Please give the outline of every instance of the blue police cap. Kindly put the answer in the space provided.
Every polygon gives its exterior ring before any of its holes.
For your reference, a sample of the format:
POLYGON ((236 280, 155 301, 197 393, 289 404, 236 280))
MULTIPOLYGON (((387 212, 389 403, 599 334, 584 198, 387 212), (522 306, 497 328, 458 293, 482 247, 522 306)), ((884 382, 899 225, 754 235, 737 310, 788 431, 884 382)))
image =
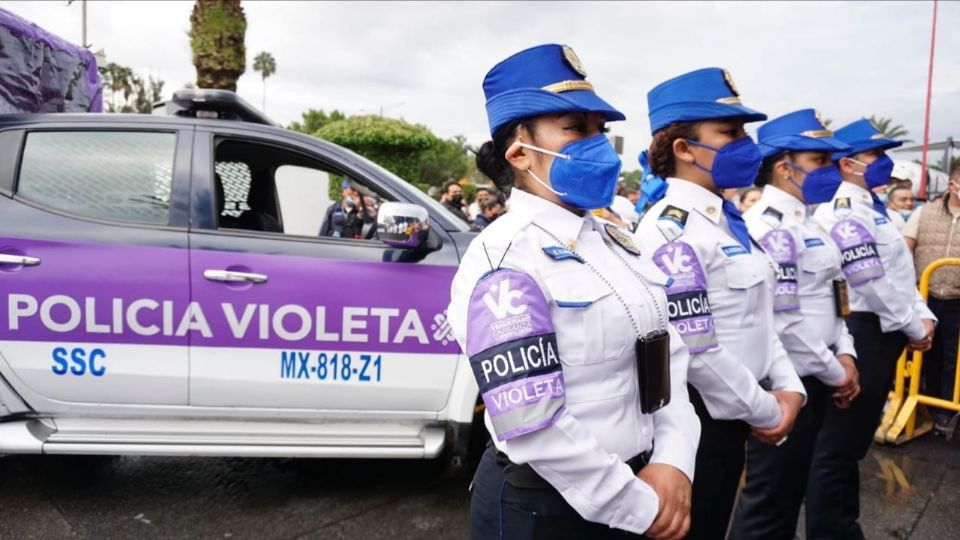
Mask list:
POLYGON ((901 146, 902 142, 886 138, 869 119, 862 119, 851 123, 835 131, 835 137, 848 144, 851 148, 847 151, 834 153, 834 160, 872 150, 885 150, 901 146))
POLYGON ((742 118, 747 122, 766 120, 766 115, 742 105, 737 89, 729 73, 722 68, 705 68, 684 74, 661 83, 652 89, 647 95, 651 132, 655 133, 670 124, 680 122, 688 122, 736 117, 742 118))
POLYGON ((832 131, 827 128, 819 112, 814 109, 802 109, 782 116, 763 124, 758 130, 758 145, 764 158, 786 151, 824 151, 831 152, 846 151, 850 149, 849 145, 835 138, 832 131))
POLYGON ((579 59, 569 46, 556 44, 545 44, 521 51, 500 62, 485 75, 483 86, 491 135, 503 125, 513 120, 550 113, 573 112, 593 112, 603 114, 608 121, 625 120, 624 115, 597 95, 592 84, 585 80, 586 74, 579 59))

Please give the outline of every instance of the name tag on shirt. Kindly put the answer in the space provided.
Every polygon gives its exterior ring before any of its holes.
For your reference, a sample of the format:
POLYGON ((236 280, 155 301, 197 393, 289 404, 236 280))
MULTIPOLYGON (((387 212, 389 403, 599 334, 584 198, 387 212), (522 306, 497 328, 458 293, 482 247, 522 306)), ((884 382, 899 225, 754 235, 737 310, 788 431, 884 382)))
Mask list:
POLYGON ((575 260, 584 265, 584 260, 577 254, 567 249, 560 246, 550 246, 542 248, 544 253, 554 260, 559 261, 569 259, 575 260))
POLYGON ((885 224, 889 222, 888 218, 881 216, 873 218, 876 225, 881 225, 885 224))
POLYGON ((804 241, 806 247, 808 248, 821 247, 825 245, 822 239, 818 238, 805 238, 804 241))
POLYGON ((739 245, 730 245, 728 246, 721 246, 721 250, 723 251, 726 256, 730 257, 740 255, 745 255, 749 253, 743 246, 739 245))

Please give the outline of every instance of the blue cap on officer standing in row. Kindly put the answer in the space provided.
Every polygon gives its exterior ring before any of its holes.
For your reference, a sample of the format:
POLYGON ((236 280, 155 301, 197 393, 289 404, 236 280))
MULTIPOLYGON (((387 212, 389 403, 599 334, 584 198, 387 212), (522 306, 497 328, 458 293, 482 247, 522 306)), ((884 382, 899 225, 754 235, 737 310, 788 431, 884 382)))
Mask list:
POLYGON ((521 51, 500 62, 485 75, 483 86, 491 134, 505 124, 513 120, 549 113, 572 112, 594 112, 603 114, 608 121, 625 120, 624 115, 597 95, 592 84, 585 80, 586 73, 578 57, 568 45, 546 44, 521 51))
POLYGON ((822 117, 817 110, 808 108, 795 111, 779 117, 760 126, 758 130, 758 146, 764 158, 786 151, 824 151, 831 152, 846 151, 850 149, 849 145, 834 137, 834 133, 826 127, 822 117))
POLYGON ((901 146, 902 142, 886 138, 880 130, 868 119, 862 119, 851 123, 835 131, 834 136, 852 147, 844 152, 834 153, 834 160, 872 150, 885 150, 901 146))
POLYGON ((701 69, 681 75, 661 83, 652 89, 647 95, 651 133, 655 133, 670 124, 680 122, 688 122, 736 117, 742 118, 747 122, 765 120, 767 115, 742 105, 739 93, 729 73, 726 69, 712 67, 701 69))

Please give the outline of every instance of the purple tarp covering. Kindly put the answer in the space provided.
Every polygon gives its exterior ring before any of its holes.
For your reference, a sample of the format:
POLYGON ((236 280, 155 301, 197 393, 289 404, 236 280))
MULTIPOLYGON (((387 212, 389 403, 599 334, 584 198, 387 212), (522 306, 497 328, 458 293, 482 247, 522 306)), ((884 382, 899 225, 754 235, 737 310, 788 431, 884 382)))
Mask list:
POLYGON ((74 45, 26 20, 0 7, 0 113, 37 112, 102 112, 101 82, 94 55, 86 48, 74 45))

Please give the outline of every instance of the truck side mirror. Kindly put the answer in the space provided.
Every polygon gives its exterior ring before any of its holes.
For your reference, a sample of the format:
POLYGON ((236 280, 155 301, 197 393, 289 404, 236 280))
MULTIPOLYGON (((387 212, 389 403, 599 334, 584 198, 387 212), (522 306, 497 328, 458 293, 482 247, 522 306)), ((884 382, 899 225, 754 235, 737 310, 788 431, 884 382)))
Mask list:
POLYGON ((378 239, 391 247, 409 249, 420 247, 425 241, 429 233, 429 217, 426 209, 416 204, 395 202, 384 202, 379 206, 377 218, 377 235, 378 239))

